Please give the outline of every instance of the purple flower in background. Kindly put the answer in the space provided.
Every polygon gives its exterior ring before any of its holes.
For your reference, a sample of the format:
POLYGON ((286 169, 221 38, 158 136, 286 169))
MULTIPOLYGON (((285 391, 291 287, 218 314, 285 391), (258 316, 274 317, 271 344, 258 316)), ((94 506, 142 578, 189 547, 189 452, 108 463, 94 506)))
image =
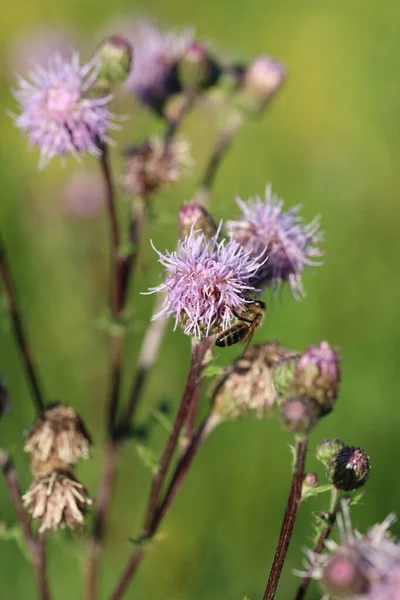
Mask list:
POLYGON ((162 32, 149 22, 140 22, 130 37, 133 47, 133 58, 131 72, 126 82, 126 86, 145 104, 154 108, 159 109, 166 97, 170 94, 180 90, 176 79, 175 66, 193 40, 192 30, 185 30, 178 33, 174 31, 162 32))
POLYGON ((394 520, 393 515, 389 515, 385 521, 372 527, 366 534, 362 535, 352 527, 349 516, 348 507, 344 503, 343 508, 343 517, 338 519, 341 542, 326 541, 327 552, 322 554, 308 553, 307 571, 299 574, 310 576, 319 581, 325 593, 324 598, 333 599, 338 597, 350 600, 397 600, 400 587, 400 544, 387 532, 394 520))
POLYGON ((259 257, 254 257, 244 250, 240 244, 232 240, 218 242, 218 234, 210 239, 192 229, 190 235, 178 243, 177 250, 171 253, 167 251, 163 254, 154 248, 159 256, 159 262, 166 268, 166 280, 150 292, 167 292, 163 308, 155 317, 175 315, 176 326, 180 323, 183 327, 185 334, 198 337, 207 336, 228 326, 233 318, 232 309, 238 312, 247 300, 247 293, 254 291, 254 287, 249 283, 262 263, 259 257))
POLYGON ((39 165, 41 169, 56 155, 63 156, 69 153, 77 155, 81 152, 87 152, 96 156, 100 154, 99 144, 108 141, 108 129, 117 127, 112 121, 113 117, 108 106, 111 99, 111 95, 100 97, 87 95, 96 80, 97 74, 96 65, 93 61, 81 66, 78 54, 74 54, 70 60, 66 60, 57 54, 49 62, 47 68, 38 67, 30 73, 29 80, 19 78, 19 87, 14 94, 23 112, 15 117, 15 123, 27 136, 30 144, 40 147, 41 156, 39 165))
POLYGON ((234 239, 240 242, 246 250, 252 252, 252 256, 258 256, 264 252, 268 256, 268 260, 256 275, 256 279, 253 283, 258 287, 272 286, 276 289, 281 282, 288 282, 296 299, 301 298, 304 294, 301 276, 303 270, 306 265, 318 266, 321 262, 315 262, 315 258, 323 255, 317 244, 323 239, 318 216, 308 224, 304 224, 303 218, 298 215, 300 206, 293 207, 287 211, 283 211, 283 201, 272 195, 271 185, 267 185, 264 202, 259 196, 246 203, 239 198, 237 202, 242 211, 241 218, 227 222, 227 227, 234 239))

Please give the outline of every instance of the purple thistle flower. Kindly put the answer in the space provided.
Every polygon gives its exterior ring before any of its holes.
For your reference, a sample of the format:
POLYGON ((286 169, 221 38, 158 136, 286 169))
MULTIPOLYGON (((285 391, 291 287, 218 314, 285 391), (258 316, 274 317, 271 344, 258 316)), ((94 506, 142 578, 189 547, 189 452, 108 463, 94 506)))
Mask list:
POLYGON ((26 133, 30 144, 38 146, 41 152, 39 167, 43 168, 55 155, 63 156, 69 153, 76 155, 81 152, 87 152, 98 157, 100 153, 99 144, 109 141, 107 130, 118 127, 112 122, 113 116, 109 109, 110 95, 99 97, 87 95, 97 78, 97 64, 93 61, 81 66, 79 56, 76 52, 69 61, 57 54, 48 62, 48 68, 38 67, 30 73, 29 80, 19 78, 19 89, 13 92, 23 112, 14 118, 16 126, 26 133))
POLYGON ((193 40, 193 33, 188 29, 178 33, 174 31, 162 32, 149 22, 141 22, 136 28, 131 37, 133 48, 133 58, 131 72, 126 82, 127 88, 131 91, 146 105, 159 109, 168 95, 180 90, 176 79, 175 66, 193 40))
POLYGON ((163 254, 153 247, 159 256, 159 261, 166 269, 166 280, 150 292, 166 292, 166 298, 162 309, 155 317, 175 315, 176 325, 181 324, 185 333, 199 338, 224 329, 229 326, 233 318, 232 310, 238 311, 247 300, 248 292, 254 292, 255 288, 249 283, 262 263, 259 257, 254 257, 237 242, 233 240, 218 241, 219 230, 211 240, 192 228, 191 234, 178 243, 177 250, 171 253, 167 251, 163 254))
POLYGON ((322 554, 308 553, 307 571, 298 574, 302 576, 306 575, 320 581, 325 593, 324 599, 345 598, 349 600, 396 600, 400 589, 400 543, 389 534, 388 530, 395 519, 393 515, 389 515, 382 523, 375 525, 365 534, 361 534, 352 528, 347 505, 343 502, 343 516, 338 519, 340 542, 326 541, 327 552, 322 554))
POLYGON ((301 278, 303 269, 306 265, 317 266, 322 263, 314 261, 315 257, 322 257, 322 252, 317 245, 323 238, 323 234, 319 229, 319 216, 305 226, 303 218, 298 215, 300 206, 295 206, 284 213, 283 209, 283 201, 272 195, 271 185, 267 185, 264 201, 258 196, 247 203, 238 198, 237 202, 242 211, 241 218, 227 222, 227 227, 234 239, 238 241, 256 257, 264 253, 268 256, 268 260, 257 274, 256 279, 253 283, 258 287, 272 286, 276 289, 281 282, 288 282, 295 298, 299 299, 304 296, 304 292, 301 278))

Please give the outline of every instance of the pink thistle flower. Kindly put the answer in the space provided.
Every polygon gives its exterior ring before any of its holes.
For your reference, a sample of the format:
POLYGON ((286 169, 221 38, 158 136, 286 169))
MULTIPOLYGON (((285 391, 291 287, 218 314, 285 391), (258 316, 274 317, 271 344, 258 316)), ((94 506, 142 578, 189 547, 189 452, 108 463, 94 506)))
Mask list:
POLYGON ((224 329, 229 326, 233 318, 232 310, 238 311, 247 300, 247 294, 256 290, 249 282, 263 263, 260 257, 254 257, 237 242, 233 240, 218 241, 218 233, 210 239, 192 228, 190 235, 179 241, 176 251, 163 254, 153 247, 166 271, 166 280, 149 292, 166 292, 166 298, 162 309, 155 317, 174 315, 176 320, 175 329, 178 323, 182 325, 185 333, 199 338, 224 329))
POLYGON ((110 95, 100 97, 88 94, 96 81, 97 75, 97 67, 94 61, 81 66, 79 56, 76 52, 69 61, 56 54, 49 62, 47 68, 38 67, 30 73, 29 80, 19 77, 19 89, 15 90, 14 94, 21 108, 21 113, 14 117, 16 126, 26 133, 30 145, 39 146, 41 153, 39 167, 43 168, 54 156, 62 156, 71 153, 78 157, 78 153, 87 152, 95 156, 100 155, 100 145, 108 141, 108 129, 118 127, 112 122, 113 116, 109 109, 110 95))
POLYGON ((254 283, 258 287, 264 287, 271 286, 276 289, 281 283, 288 282, 295 298, 300 299, 304 294, 301 276, 306 265, 317 266, 322 263, 314 261, 315 257, 320 257, 322 253, 317 244, 323 239, 323 235, 319 228, 319 216, 305 226, 303 218, 298 215, 300 206, 293 207, 287 211, 283 211, 283 201, 276 196, 272 194, 271 186, 267 185, 264 201, 258 196, 247 203, 238 198, 237 202, 242 211, 241 218, 227 222, 227 227, 234 239, 240 242, 246 250, 257 256, 264 253, 268 256, 268 260, 260 270, 254 283))

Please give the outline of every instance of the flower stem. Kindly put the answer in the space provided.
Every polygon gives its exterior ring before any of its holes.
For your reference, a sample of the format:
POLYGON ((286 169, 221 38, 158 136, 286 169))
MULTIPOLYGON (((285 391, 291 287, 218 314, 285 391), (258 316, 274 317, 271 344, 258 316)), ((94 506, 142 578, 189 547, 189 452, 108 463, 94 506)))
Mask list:
POLYGON ((35 407, 38 414, 44 411, 45 404, 38 377, 35 366, 32 359, 22 321, 14 287, 6 256, 5 248, 0 235, 0 276, 2 281, 5 294, 12 323, 15 339, 18 346, 30 387, 35 407))
POLYGON ((273 600, 275 596, 292 535, 298 509, 301 501, 302 487, 304 476, 305 461, 308 442, 306 437, 296 439, 296 459, 292 479, 292 483, 288 499, 278 543, 266 588, 264 593, 263 600, 273 600))
MULTIPOLYGON (((194 458, 201 443, 217 423, 216 419, 206 418, 178 463, 163 500, 159 502, 161 491, 166 478, 171 461, 179 441, 179 435, 187 417, 191 402, 201 385, 205 355, 212 342, 207 338, 201 341, 193 343, 191 363, 185 388, 171 434, 161 458, 157 474, 154 476, 147 509, 140 538, 146 540, 153 537, 173 500, 194 458)), ((139 546, 134 551, 115 589, 110 597, 110 600, 119 600, 125 593, 144 555, 144 546, 139 546)))
MULTIPOLYGON (((313 549, 313 554, 320 554, 324 548, 325 542, 329 537, 336 522, 339 505, 338 503, 339 497, 339 490, 335 487, 333 487, 331 493, 331 498, 329 512, 327 516, 326 521, 320 533, 316 543, 313 549)), ((301 581, 294 600, 303 600, 308 589, 312 577, 305 576, 301 581)))
POLYGON ((39 597, 42 600, 50 600, 51 598, 48 586, 46 572, 45 538, 36 539, 32 533, 27 515, 23 506, 15 469, 11 461, 5 452, 0 451, 0 467, 3 472, 10 497, 28 549, 31 563, 35 573, 39 597))

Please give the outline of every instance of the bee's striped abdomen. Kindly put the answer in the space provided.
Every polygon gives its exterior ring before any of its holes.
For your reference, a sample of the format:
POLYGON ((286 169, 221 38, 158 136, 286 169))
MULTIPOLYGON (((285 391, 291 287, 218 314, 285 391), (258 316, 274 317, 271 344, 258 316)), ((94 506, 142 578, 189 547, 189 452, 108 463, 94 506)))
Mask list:
POLYGON ((243 323, 238 323, 233 325, 220 334, 216 340, 214 345, 221 347, 227 347, 238 343, 242 341, 247 337, 248 331, 248 326, 243 323))

